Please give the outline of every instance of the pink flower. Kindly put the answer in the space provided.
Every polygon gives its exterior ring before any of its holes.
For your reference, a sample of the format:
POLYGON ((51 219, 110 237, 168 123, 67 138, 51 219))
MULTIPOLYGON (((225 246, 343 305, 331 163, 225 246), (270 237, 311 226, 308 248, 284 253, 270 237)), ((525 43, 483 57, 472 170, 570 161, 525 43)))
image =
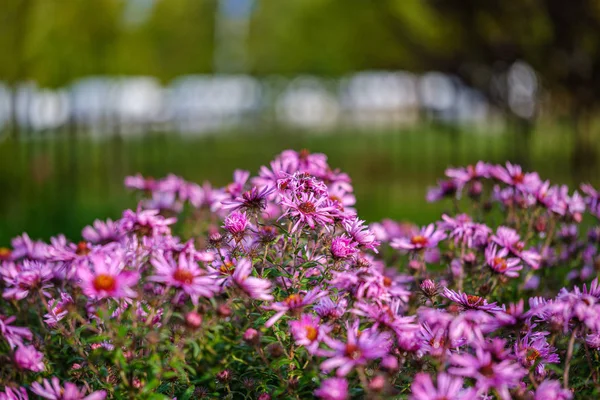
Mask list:
POLYGON ((281 302, 276 302, 264 308, 279 311, 265 323, 265 327, 269 328, 278 320, 290 310, 297 311, 313 303, 320 298, 327 295, 327 291, 323 291, 318 288, 314 288, 304 295, 299 293, 290 295, 281 302))
POLYGON ((74 383, 66 382, 62 388, 58 379, 59 378, 53 377, 50 383, 47 379, 43 379, 43 386, 38 382, 34 382, 31 386, 31 391, 45 399, 56 400, 105 400, 107 393, 103 390, 94 392, 86 396, 85 397, 86 389, 84 388, 79 389, 74 383))
POLYGON ((470 309, 486 311, 490 312, 497 311, 503 310, 495 304, 497 303, 492 303, 488 304, 487 300, 479 296, 473 295, 468 295, 465 293, 460 292, 456 292, 447 288, 444 288, 442 295, 450 300, 459 304, 466 310, 470 309))
POLYGON ((266 186, 259 190, 256 186, 250 190, 245 192, 240 196, 237 197, 233 200, 223 200, 221 203, 223 209, 229 209, 236 210, 241 209, 252 213, 256 213, 265 208, 268 196, 275 191, 274 187, 266 186))
POLYGON ((334 258, 341 259, 347 258, 358 252, 357 248, 356 248, 358 244, 351 239, 345 236, 341 236, 333 239, 330 250, 334 258))
POLYGON ((470 400, 476 398, 475 393, 471 390, 463 389, 463 379, 459 377, 453 377, 445 373, 440 373, 437 378, 437 385, 433 383, 430 375, 425 373, 418 373, 414 378, 411 388, 411 393, 410 400, 470 400))
POLYGON ((121 231, 120 231, 118 222, 114 222, 109 219, 104 222, 99 220, 95 220, 92 226, 87 226, 83 229, 82 233, 82 237, 86 240, 92 243, 97 244, 103 244, 118 240, 122 235, 121 231))
POLYGON ((245 258, 238 261, 232 276, 232 280, 237 286, 239 288, 250 297, 254 299, 269 301, 274 299, 270 293, 271 291, 271 282, 265 279, 250 276, 252 271, 252 262, 245 258))
POLYGON ((489 266, 495 273, 513 278, 520 276, 518 272, 523 268, 518 258, 507 258, 509 251, 505 248, 498 250, 496 245, 492 244, 486 248, 485 254, 487 263, 489 266))
POLYGON ((23 327, 16 327, 9 324, 16 320, 15 316, 8 317, 4 317, 0 315, 0 333, 7 341, 9 345, 12 349, 23 344, 23 340, 32 340, 32 333, 29 328, 23 327))
POLYGON ((322 318, 327 319, 331 319, 335 320, 340 318, 346 311, 347 303, 347 299, 338 299, 335 303, 331 298, 327 296, 320 299, 318 303, 313 307, 314 311, 322 318))
POLYGON ((489 173, 495 178, 509 185, 514 186, 518 189, 526 193, 534 193, 541 184, 541 181, 537 173, 523 173, 521 166, 512 164, 509 162, 506 163, 506 168, 500 165, 492 166, 489 173))
POLYGON ((0 392, 0 400, 28 400, 28 397, 26 389, 22 387, 16 388, 11 388, 7 386, 6 385, 4 392, 0 392))
POLYGON ((121 221, 121 229, 127 232, 134 233, 141 236, 155 236, 159 235, 170 234, 169 224, 170 225, 176 222, 176 218, 170 218, 166 219, 160 215, 158 210, 143 210, 138 206, 136 212, 129 210, 124 211, 122 220, 121 221))
POLYGON ((320 324, 320 319, 315 316, 307 314, 303 314, 298 321, 292 321, 289 323, 291 332, 295 340, 297 345, 304 346, 306 347, 308 352, 315 355, 319 345, 325 337, 332 329, 332 328, 326 325, 320 324))
POLYGON ((32 241, 28 235, 25 233, 11 240, 11 242, 13 249, 11 257, 14 261, 21 258, 26 258, 32 260, 38 260, 42 261, 47 259, 49 255, 48 250, 48 245, 40 241, 32 241))
POLYGON ((349 397, 348 386, 348 382, 343 378, 328 378, 323 381, 319 389, 315 390, 314 395, 319 398, 325 400, 347 400, 349 397))
POLYGON ((16 350, 14 354, 14 358, 15 362, 19 368, 36 372, 42 372, 45 368, 43 361, 43 354, 35 349, 35 347, 31 345, 20 345, 16 350))
POLYGON ((282 206, 287 208, 285 212, 279 219, 288 216, 296 221, 290 232, 294 232, 298 229, 308 225, 311 229, 315 229, 318 224, 329 230, 329 226, 333 221, 333 217, 332 212, 336 211, 335 207, 326 205, 327 197, 316 198, 313 193, 299 193, 301 194, 291 197, 284 196, 281 202, 282 206))
POLYGON ((573 394, 567 389, 563 389, 559 381, 547 379, 540 384, 535 393, 534 400, 570 400, 573 398, 573 394))
POLYGON ((377 248, 380 244, 376 239, 375 235, 368 226, 364 225, 365 222, 356 218, 351 220, 347 220, 343 222, 344 228, 350 237, 361 246, 366 249, 372 250, 376 253, 378 253, 377 248))
POLYGON ((475 355, 464 353, 451 355, 451 363, 455 366, 448 369, 448 372, 454 375, 473 378, 476 380, 476 389, 480 392, 485 392, 492 387, 496 390, 502 400, 510 400, 509 388, 516 387, 527 372, 517 364, 509 360, 505 360, 497 363, 492 359, 492 354, 477 347, 475 355))
POLYGON ((534 269, 538 269, 541 261, 541 255, 537 252, 533 250, 523 250, 526 244, 520 240, 520 236, 514 229, 502 226, 497 229, 496 235, 491 236, 491 240, 499 245, 508 249, 511 253, 520 258, 534 269))
POLYGON ((5 263, 0 271, 4 281, 7 286, 3 292, 3 298, 21 300, 28 296, 31 290, 41 289, 45 296, 50 297, 50 293, 45 290, 53 286, 48 282, 53 278, 54 274, 52 264, 44 262, 24 260, 20 265, 13 263, 5 263))
POLYGON ((248 225, 248 219, 245 212, 234 211, 225 218, 223 227, 227 230, 233 235, 238 237, 242 235, 246 229, 248 225))
POLYGON ((469 164, 467 167, 451 168, 446 168, 445 175, 450 178, 461 188, 467 183, 473 180, 481 178, 489 178, 491 168, 493 167, 489 164, 485 163, 482 161, 478 161, 475 166, 469 164))
POLYGON ((60 299, 54 299, 50 301, 48 305, 49 309, 48 313, 44 315, 44 320, 48 325, 52 326, 56 325, 57 322, 61 320, 68 314, 67 305, 73 303, 73 299, 68 293, 62 292, 60 299))
POLYGON ((321 364, 321 368, 325 373, 337 368, 337 375, 341 377, 347 375, 355 366, 364 365, 369 361, 388 355, 392 342, 390 334, 386 332, 380 333, 373 329, 365 330, 358 335, 358 320, 352 326, 348 326, 347 333, 347 339, 345 343, 334 339, 326 338, 325 343, 333 350, 329 351, 323 351, 323 355, 331 357, 321 364))
POLYGON ((130 287, 137 284, 139 280, 139 273, 134 271, 124 271, 124 264, 122 252, 113 252, 110 257, 101 253, 90 256, 90 263, 94 266, 91 269, 89 264, 81 265, 78 271, 78 276, 81 281, 80 284, 84 294, 92 298, 98 299, 107 298, 132 298, 137 296, 137 292, 130 287))
POLYGON ((189 295, 194 305, 198 304, 199 297, 213 297, 216 292, 220 290, 215 279, 202 270, 194 259, 193 255, 187 255, 183 252, 179 254, 177 262, 175 261, 170 253, 165 254, 159 251, 153 258, 151 262, 155 269, 155 273, 148 279, 151 281, 163 283, 168 286, 177 288, 189 295))
POLYGON ((437 246, 440 241, 446 238, 446 235, 442 230, 436 230, 434 223, 424 227, 423 227, 419 233, 411 237, 410 239, 405 237, 392 240, 390 246, 396 249, 411 250, 420 250, 426 248, 432 248, 437 246))

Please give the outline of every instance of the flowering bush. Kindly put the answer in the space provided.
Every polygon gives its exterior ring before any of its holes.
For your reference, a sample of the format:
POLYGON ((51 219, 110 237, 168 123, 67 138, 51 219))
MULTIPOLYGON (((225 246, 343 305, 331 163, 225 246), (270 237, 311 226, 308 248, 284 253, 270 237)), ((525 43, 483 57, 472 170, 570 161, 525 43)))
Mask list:
POLYGON ((515 165, 480 164, 446 170, 447 179, 426 195, 431 202, 448 198, 453 212, 422 228, 387 220, 369 226, 357 217, 350 177, 329 167, 325 155, 286 150, 254 177, 247 171, 235 171, 233 182, 223 188, 193 184, 173 175, 157 181, 139 176, 126 178, 125 184, 143 196, 136 211, 126 210, 119 221, 98 221, 84 229, 77 245, 58 235, 47 244, 22 235, 0 251, 2 298, 0 302, 0 399, 77 399, 132 398, 154 399, 229 398, 260 399, 282 398, 339 400, 353 398, 468 399, 547 399, 597 398, 600 361, 600 289, 596 278, 600 265, 600 225, 600 194, 587 184, 571 195, 566 186, 554 186, 515 165))

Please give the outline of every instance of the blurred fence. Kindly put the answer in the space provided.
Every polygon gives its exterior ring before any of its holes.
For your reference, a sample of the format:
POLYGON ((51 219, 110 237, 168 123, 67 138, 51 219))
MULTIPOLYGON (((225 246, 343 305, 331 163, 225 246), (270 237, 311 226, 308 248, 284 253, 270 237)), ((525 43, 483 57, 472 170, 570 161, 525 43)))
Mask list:
MULTIPOLYGON (((135 207, 137 200, 125 190, 122 183, 125 175, 139 173, 157 178, 171 172, 198 183, 208 180, 217 185, 229 184, 234 168, 244 168, 254 173, 285 148, 302 149, 328 154, 331 167, 340 168, 352 176, 361 217, 371 221, 387 217, 424 223, 437 218, 447 205, 425 203, 424 198, 428 186, 433 185, 448 165, 465 165, 481 159, 498 163, 508 160, 522 162, 522 141, 513 133, 494 134, 461 130, 451 126, 435 124, 423 124, 413 128, 400 130, 346 131, 327 131, 317 135, 292 130, 233 132, 192 137, 170 133, 131 136, 113 135, 100 140, 84 135, 56 134, 11 140, 0 141, 0 245, 25 230, 35 237, 47 237, 62 232, 76 240, 82 227, 97 218, 117 218, 123 209, 135 207)), ((564 132, 543 129, 535 132, 527 152, 529 169, 538 170, 543 178, 574 185, 583 180, 598 185, 600 180, 598 165, 588 176, 578 175, 572 167, 572 137, 564 132)))
MULTIPOLYGON (((274 76, 261 79, 244 75, 203 76, 199 75, 182 76, 165 87, 152 77, 91 77, 79 80, 68 87, 54 90, 39 87, 33 82, 18 85, 12 91, 5 85, 0 85, 0 128, 12 122, 24 131, 44 131, 64 128, 101 134, 114 132, 127 133, 154 131, 172 131, 190 134, 242 128, 266 122, 271 122, 287 127, 321 130, 343 127, 362 128, 394 127, 412 125, 424 120, 437 120, 455 123, 482 124, 500 120, 492 118, 497 115, 480 92, 465 85, 455 77, 435 72, 419 75, 401 72, 364 72, 337 79, 302 76, 292 79, 274 76)), ((516 82, 513 87, 523 87, 522 83, 516 82)))
MULTIPOLYGON (((12 89, 0 85, 0 127, 19 127, 19 140, 0 140, 0 245, 25 230, 37 237, 47 237, 62 231, 76 238, 82 226, 97 218, 118 217, 123 208, 134 207, 136 202, 122 187, 124 175, 138 173, 160 177, 171 172, 197 182, 210 180, 219 185, 227 184, 235 167, 255 171, 287 147, 327 153, 331 165, 347 171, 354 180, 361 216, 371 221, 385 217, 425 222, 437 217, 443 207, 423 203, 427 185, 433 185, 448 165, 463 165, 481 160, 500 163, 510 160, 539 171, 545 178, 573 185, 583 181, 600 184, 600 164, 591 157, 585 170, 577 167, 573 134, 561 125, 538 120, 525 136, 519 123, 533 120, 540 108, 536 74, 525 64, 515 63, 506 76, 496 79, 497 93, 507 107, 493 107, 483 95, 452 76, 434 72, 419 75, 406 72, 363 72, 336 79, 302 76, 291 79, 277 76, 258 78, 244 75, 184 76, 163 87, 154 77, 93 77, 82 79, 63 89, 38 88, 35 83, 24 83, 12 89), (515 119, 505 118, 510 112, 521 121, 514 125, 515 119)), ((591 155, 600 153, 600 143, 593 143, 591 155)))

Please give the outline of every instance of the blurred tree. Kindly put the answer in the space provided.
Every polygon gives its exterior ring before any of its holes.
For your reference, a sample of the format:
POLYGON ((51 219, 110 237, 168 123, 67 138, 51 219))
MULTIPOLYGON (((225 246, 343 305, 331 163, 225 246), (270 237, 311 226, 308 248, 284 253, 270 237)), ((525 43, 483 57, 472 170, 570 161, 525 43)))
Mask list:
MULTIPOLYGON (((39 85, 56 87, 68 84, 73 79, 80 76, 112 73, 111 62, 114 58, 113 47, 118 37, 122 0, 97 0, 90 2, 83 0, 71 0, 67 4, 60 0, 6 0, 0 3, 0 54, 5 55, 6 61, 0 63, 0 80, 6 81, 13 93, 12 102, 16 102, 17 84, 34 79, 39 85)), ((12 130, 17 134, 19 126, 16 122, 16 107, 12 107, 12 130)))
POLYGON ((550 97, 555 113, 565 109, 570 116, 575 132, 575 148, 573 162, 593 164, 590 122, 591 115, 598 108, 600 98, 597 94, 600 89, 600 3, 596 0, 523 0, 516 2, 502 1, 454 0, 428 0, 424 2, 397 0, 373 1, 379 9, 381 20, 394 35, 399 46, 409 49, 422 69, 443 71, 457 75, 469 84, 482 90, 490 101, 506 111, 507 116, 511 117, 522 134, 519 145, 524 159, 528 153, 529 137, 537 112, 527 113, 515 112, 515 107, 509 110, 511 103, 510 70, 522 60, 533 67, 550 97))
POLYGON ((114 67, 115 47, 121 32, 121 18, 123 11, 123 0, 97 0, 91 2, 84 0, 70 0, 67 5, 63 0, 44 0, 38 2, 32 13, 32 26, 29 32, 29 58, 31 62, 29 73, 41 86, 59 87, 69 84, 73 79, 84 76, 108 74, 117 72, 114 67))
POLYGON ((121 73, 127 74, 156 76, 164 81, 168 81, 178 76, 193 73, 208 73, 212 72, 214 42, 215 16, 217 0, 157 0, 148 19, 139 25, 126 27, 119 45, 117 70, 121 73))
MULTIPOLYGON (((11 100, 14 105, 17 94, 15 88, 17 83, 27 78, 29 73, 29 63, 27 58, 26 45, 31 24, 31 11, 35 6, 37 2, 34 0, 5 0, 0 5, 0 53, 7 60, 0 63, 0 80, 5 81, 12 93, 11 100)), ((15 111, 15 107, 12 107, 11 120, 10 126, 16 136, 18 132, 17 115, 15 111)))
POLYGON ((414 57, 405 44, 399 41, 380 21, 381 16, 375 2, 356 0, 259 0, 252 19, 249 43, 251 62, 251 71, 258 74, 281 73, 291 75, 306 73, 320 75, 341 75, 353 71, 372 69, 391 69, 404 68, 411 69, 417 66, 414 57))

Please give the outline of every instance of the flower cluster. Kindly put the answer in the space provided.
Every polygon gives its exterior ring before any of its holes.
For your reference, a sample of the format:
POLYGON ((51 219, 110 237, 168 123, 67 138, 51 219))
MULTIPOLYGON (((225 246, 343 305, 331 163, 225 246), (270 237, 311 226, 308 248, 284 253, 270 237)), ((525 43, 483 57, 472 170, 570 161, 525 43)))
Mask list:
POLYGON ((358 217, 350 177, 328 165, 326 155, 287 150, 253 176, 247 171, 235 170, 232 183, 220 188, 194 184, 173 175, 157 180, 137 176, 125 178, 126 185, 142 195, 136 210, 126 210, 118 220, 97 221, 85 228, 78 243, 57 235, 46 243, 22 234, 0 251, 0 358, 0 399, 21 400, 31 398, 94 400, 109 398, 169 399, 214 398, 319 398, 328 400, 402 398, 418 400, 463 399, 553 399, 594 398, 600 395, 600 287, 597 278, 600 267, 600 195, 591 185, 582 185, 580 196, 509 163, 504 166, 484 163, 446 170, 447 178, 426 195, 430 202, 450 197, 452 209, 424 227, 387 220, 369 225, 358 217))

